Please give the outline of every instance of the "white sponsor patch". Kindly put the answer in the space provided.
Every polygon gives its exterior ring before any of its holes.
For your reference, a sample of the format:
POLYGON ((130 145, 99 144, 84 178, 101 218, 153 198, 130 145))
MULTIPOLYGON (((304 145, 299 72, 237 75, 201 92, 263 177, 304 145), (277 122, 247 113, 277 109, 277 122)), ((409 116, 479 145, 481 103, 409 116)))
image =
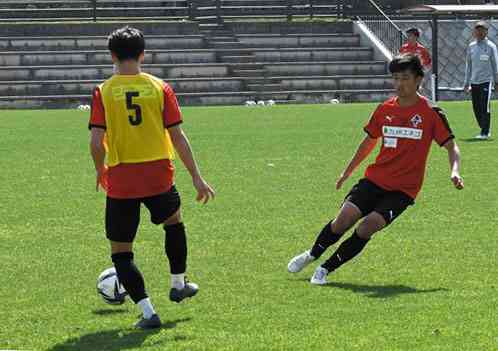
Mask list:
POLYGON ((480 61, 488 61, 489 59, 489 55, 482 54, 481 56, 480 54, 480 61))
POLYGON ((385 137, 384 140, 384 147, 389 148, 396 148, 397 146, 397 139, 395 138, 385 137))
POLYGON ((403 138, 420 140, 422 137, 423 131, 420 129, 411 128, 403 127, 383 126, 383 133, 384 137, 403 138))

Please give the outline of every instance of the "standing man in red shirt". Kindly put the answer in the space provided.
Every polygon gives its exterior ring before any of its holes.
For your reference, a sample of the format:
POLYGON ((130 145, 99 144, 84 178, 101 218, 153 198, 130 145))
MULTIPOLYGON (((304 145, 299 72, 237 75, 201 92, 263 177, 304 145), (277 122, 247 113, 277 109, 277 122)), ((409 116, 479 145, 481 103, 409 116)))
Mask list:
POLYGON ((161 322, 146 291, 143 276, 134 262, 133 245, 140 219, 140 208, 142 203, 149 210, 151 223, 163 225, 165 236, 165 252, 170 264, 171 279, 170 300, 178 303, 197 294, 198 285, 186 281, 187 244, 185 227, 182 220, 180 206, 180 196, 174 184, 174 168, 172 160, 176 151, 190 174, 197 193, 197 200, 205 203, 214 196, 214 191, 201 175, 187 138, 181 127, 182 118, 175 94, 170 86, 157 77, 142 72, 140 67, 144 59, 145 40, 139 29, 124 27, 113 32, 108 38, 108 47, 117 70, 115 74, 97 87, 94 92, 89 127, 91 134, 90 148, 96 171, 96 188, 103 187, 107 193, 105 215, 106 235, 110 242, 111 255, 119 280, 133 301, 142 311, 142 317, 135 326, 142 329, 159 328, 161 322))
POLYGON ((402 54, 413 54, 419 57, 426 74, 431 69, 432 63, 431 57, 429 52, 423 45, 418 42, 420 35, 420 30, 417 28, 410 28, 405 32, 407 36, 407 42, 400 48, 399 53, 402 54))
POLYGON ((380 151, 374 163, 367 168, 365 175, 352 189, 347 196, 337 217, 328 223, 319 234, 312 248, 292 258, 288 265, 289 272, 296 273, 312 262, 318 259, 331 245, 335 243, 362 218, 364 218, 348 239, 344 240, 331 257, 316 269, 311 279, 312 284, 323 285, 327 283, 326 276, 360 253, 372 236, 395 220, 408 206, 412 205, 422 185, 428 156, 432 141, 436 142, 447 150, 450 164, 450 178, 456 189, 462 189, 464 185, 460 172, 460 152, 446 118, 441 109, 432 105, 427 99, 417 93, 424 74, 420 60, 414 54, 395 57, 388 67, 393 76, 396 95, 377 107, 364 129, 367 135, 361 143, 351 161, 337 181, 335 189, 340 189, 353 172, 375 147, 379 138, 382 143, 380 151))

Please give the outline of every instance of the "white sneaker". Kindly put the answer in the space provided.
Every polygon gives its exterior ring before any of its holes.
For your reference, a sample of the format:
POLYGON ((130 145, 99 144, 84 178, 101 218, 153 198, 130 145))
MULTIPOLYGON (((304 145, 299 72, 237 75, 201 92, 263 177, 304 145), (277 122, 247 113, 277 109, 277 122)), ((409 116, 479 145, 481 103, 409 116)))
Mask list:
POLYGON ((474 139, 481 140, 485 139, 487 137, 481 134, 479 134, 475 136, 474 139))
POLYGON ((323 285, 327 284, 327 280, 328 270, 322 267, 323 266, 318 266, 310 280, 310 283, 316 285, 323 285))
POLYGON ((288 266, 288 271, 291 273, 295 273, 299 272, 305 267, 313 261, 315 260, 315 257, 314 257, 310 255, 310 251, 308 250, 296 256, 289 261, 288 266))

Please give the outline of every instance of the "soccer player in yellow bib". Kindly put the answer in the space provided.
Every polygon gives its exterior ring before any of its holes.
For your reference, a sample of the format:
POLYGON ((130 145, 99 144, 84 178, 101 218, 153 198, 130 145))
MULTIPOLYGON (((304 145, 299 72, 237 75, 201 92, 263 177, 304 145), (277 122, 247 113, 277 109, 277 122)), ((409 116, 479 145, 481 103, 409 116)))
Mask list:
POLYGON ((174 185, 174 168, 172 160, 176 151, 192 178, 197 194, 197 200, 207 203, 216 193, 201 175, 187 138, 180 126, 182 118, 175 94, 170 86, 157 77, 141 72, 141 64, 144 59, 145 40, 142 33, 135 28, 125 27, 115 31, 109 36, 108 45, 117 73, 94 89, 89 127, 91 131, 90 148, 96 171, 96 189, 104 188, 107 194, 105 216, 106 237, 110 240, 112 259, 119 279, 133 301, 141 308, 143 315, 135 326, 142 329, 160 328, 161 322, 146 292, 143 276, 133 261, 133 242, 138 228, 141 204, 145 205, 150 213, 151 221, 155 224, 163 224, 165 232, 165 251, 170 263, 171 281, 170 300, 179 302, 198 293, 198 286, 185 280, 187 253, 186 234, 180 211, 180 197, 174 185))

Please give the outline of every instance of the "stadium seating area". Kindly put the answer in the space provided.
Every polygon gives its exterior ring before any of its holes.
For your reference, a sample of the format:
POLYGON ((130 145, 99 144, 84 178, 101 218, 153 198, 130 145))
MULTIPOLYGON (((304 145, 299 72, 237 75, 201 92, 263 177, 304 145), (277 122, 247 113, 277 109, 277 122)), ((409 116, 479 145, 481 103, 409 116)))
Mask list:
MULTIPOLYGON (((372 48, 361 45, 359 36, 354 35, 351 22, 255 22, 225 21, 222 25, 206 16, 204 21, 166 21, 162 19, 144 22, 153 1, 129 1, 127 5, 141 20, 126 22, 143 30, 147 37, 147 52, 144 70, 164 79, 172 85, 182 103, 187 105, 240 104, 247 100, 275 100, 281 102, 327 102, 331 99, 354 101, 381 99, 390 92, 390 80, 386 73, 386 62, 374 60, 372 48), (140 5, 144 11, 137 11, 140 5)), ((0 108, 72 107, 76 104, 89 103, 92 87, 112 75, 113 69, 106 47, 106 36, 112 29, 121 26, 123 22, 56 22, 12 23, 0 23, 0 108)), ((88 1, 68 2, 68 11, 80 11, 88 1)), ((25 7, 43 3, 58 3, 57 12, 64 2, 53 0, 49 1, 29 1, 25 7)), ((116 1, 98 1, 121 13, 116 1)), ((10 0, 0 6, 10 5, 10 9, 23 6, 20 1, 10 0)), ((181 1, 175 1, 175 8, 186 8, 181 1)), ((47 6, 47 13, 53 10, 47 6)))

